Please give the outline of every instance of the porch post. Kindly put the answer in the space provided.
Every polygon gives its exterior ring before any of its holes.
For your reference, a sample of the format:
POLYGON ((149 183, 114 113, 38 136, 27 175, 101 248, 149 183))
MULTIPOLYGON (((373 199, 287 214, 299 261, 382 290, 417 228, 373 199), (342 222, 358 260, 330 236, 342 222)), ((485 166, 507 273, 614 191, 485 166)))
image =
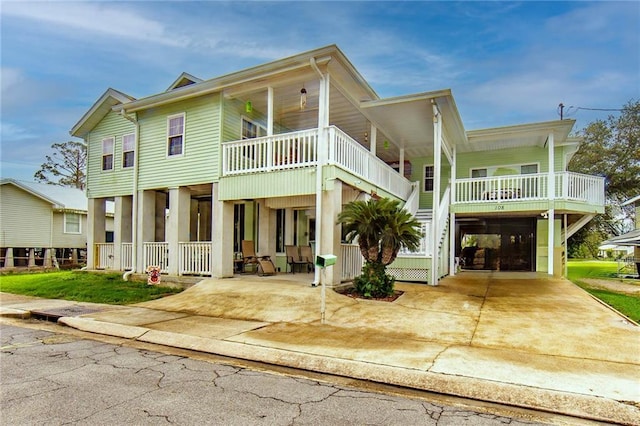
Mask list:
POLYGON ((270 85, 267 89, 267 136, 273 136, 274 109, 274 89, 270 85))
POLYGON ((275 244, 276 234, 275 230, 276 226, 276 217, 275 210, 268 208, 264 199, 256 201, 259 207, 258 230, 258 243, 256 247, 256 253, 259 255, 269 255, 275 262, 276 256, 276 246, 275 244))
POLYGON ((44 252, 43 266, 46 267, 51 267, 52 265, 52 250, 54 250, 50 248, 46 248, 44 252))
POLYGON ((320 239, 324 252, 319 254, 333 254, 338 256, 338 262, 330 268, 325 268, 324 273, 324 279, 327 286, 336 286, 340 285, 342 276, 342 266, 341 237, 340 226, 336 226, 337 217, 341 210, 342 206, 342 181, 335 179, 326 182, 327 187, 323 194, 323 215, 315 221, 321 220, 324 231, 322 235, 316 236, 316 240, 320 239))
POLYGON ((169 207, 168 234, 167 239, 169 248, 168 271, 169 275, 180 275, 181 271, 179 242, 184 242, 189 241, 190 219, 190 210, 191 206, 190 191, 187 187, 169 188, 169 207))
POLYGON ((122 243, 128 243, 132 241, 132 197, 128 196, 119 196, 115 198, 114 227, 114 269, 120 270, 123 263, 122 254, 122 243))
POLYGON ((94 269, 96 264, 95 251, 95 243, 104 243, 106 238, 105 232, 106 230, 105 225, 106 203, 104 198, 89 198, 88 203, 87 228, 87 265, 88 269, 94 269))
MULTIPOLYGON (((455 254, 456 250, 455 229, 455 213, 451 212, 449 222, 449 238, 450 243, 449 252, 449 265, 450 275, 453 276, 456 274, 456 258, 455 254)), ((457 150, 455 144, 453 148, 450 171, 450 206, 455 203, 456 197, 456 162, 457 150)))
MULTIPOLYGON (((138 229, 133 231, 137 233, 138 237, 136 242, 137 246, 137 253, 135 270, 143 274, 148 266, 145 256, 144 247, 144 242, 154 242, 156 233, 156 195, 155 191, 139 191, 138 201, 139 205, 138 209, 138 229)), ((164 216, 164 207, 162 213, 164 216)))
MULTIPOLYGON (((328 137, 329 111, 329 94, 330 90, 329 79, 329 74, 320 74, 319 95, 318 128, 318 141, 316 175, 316 228, 315 232, 316 238, 316 243, 315 254, 325 254, 326 249, 323 245, 321 235, 322 237, 323 209, 323 186, 324 182, 323 175, 323 168, 324 164, 327 160, 329 142, 328 137)), ((321 277, 320 268, 315 268, 314 285, 322 284, 321 277)), ((324 302, 321 309, 324 320, 324 302)))
POLYGON ((232 202, 219 200, 219 183, 212 183, 212 230, 211 234, 212 248, 212 261, 211 265, 212 271, 212 276, 218 278, 233 277, 233 253, 234 255, 233 242, 234 207, 232 202))
POLYGON ((555 150, 554 135, 551 131, 548 136, 548 183, 547 187, 548 191, 549 208, 548 213, 548 275, 554 275, 554 266, 555 248, 554 244, 555 238, 554 234, 555 226, 555 212, 554 208, 555 188, 554 170, 555 172, 554 155, 555 150))
POLYGON ((433 212, 432 219, 432 254, 431 277, 430 284, 434 286, 438 285, 439 272, 438 269, 440 255, 438 246, 440 234, 439 225, 439 217, 438 215, 440 203, 441 169, 441 152, 442 148, 441 135, 441 115, 435 100, 432 99, 433 118, 434 128, 434 147, 433 152, 434 170, 432 206, 433 212))
POLYGON ((404 163, 405 159, 405 150, 404 148, 400 148, 399 153, 399 174, 404 177, 405 173, 405 167, 404 163))
POLYGON ((377 128, 375 125, 371 124, 370 129, 370 151, 372 155, 376 156, 377 146, 377 128))
POLYGON ((36 266, 35 257, 35 249, 33 248, 29 248, 28 251, 28 267, 34 267, 36 266))

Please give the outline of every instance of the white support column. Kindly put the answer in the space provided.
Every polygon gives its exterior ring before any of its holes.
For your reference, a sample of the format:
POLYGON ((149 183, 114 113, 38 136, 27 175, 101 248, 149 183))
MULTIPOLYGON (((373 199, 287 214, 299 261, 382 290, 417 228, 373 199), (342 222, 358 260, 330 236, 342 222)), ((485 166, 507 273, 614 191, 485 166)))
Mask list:
POLYGON ((28 251, 28 267, 34 267, 36 266, 35 257, 35 249, 33 248, 29 248, 28 251))
POLYGON ((434 165, 433 196, 432 207, 433 211, 432 220, 432 233, 431 237, 432 241, 432 254, 431 277, 430 284, 434 286, 438 285, 439 272, 438 269, 440 255, 438 246, 440 236, 439 219, 438 215, 440 203, 441 169, 441 152, 442 148, 441 133, 442 118, 436 103, 432 99, 434 131, 434 140, 433 157, 434 165))
MULTIPOLYGON (((455 253, 456 249, 455 230, 455 213, 451 212, 449 222, 449 242, 450 240, 449 249, 449 263, 450 275, 454 276, 456 273, 456 264, 455 253)), ((454 144, 450 166, 450 206, 455 202, 456 198, 456 160, 457 152, 456 147, 454 144)))
POLYGON ((269 136, 273 135, 274 111, 274 89, 270 85, 267 89, 267 135, 269 136))
POLYGON ((105 218, 106 212, 106 203, 104 198, 89 198, 88 203, 87 230, 87 265, 88 269, 95 269, 95 243, 104 243, 106 238, 105 232, 106 228, 105 218))
POLYGON ((405 150, 404 148, 400 148, 399 153, 399 174, 402 176, 406 175, 405 174, 405 163, 404 165, 405 159, 405 150))
POLYGON ((286 208, 284 212, 285 217, 284 244, 287 245, 293 245, 298 243, 294 241, 294 225, 295 227, 294 218, 294 210, 290 208, 286 208))
POLYGON ((44 260, 43 265, 46 269, 46 267, 51 267, 52 265, 52 252, 53 250, 55 256, 55 249, 50 248, 46 248, 44 254, 44 260))
POLYGON ((323 278, 327 286, 338 286, 341 282, 342 273, 341 260, 341 236, 340 227, 336 225, 338 215, 342 208, 342 182, 336 179, 325 183, 329 187, 323 194, 323 215, 315 220, 322 221, 322 227, 325 231, 320 236, 316 235, 316 240, 320 240, 324 251, 317 254, 332 254, 338 256, 339 261, 333 266, 325 269, 323 278))
POLYGON ((371 123, 370 130, 370 150, 371 154, 375 156, 376 155, 377 147, 377 127, 372 124, 371 123))
POLYGON ((233 243, 234 207, 231 202, 219 200, 219 183, 213 183, 212 188, 212 234, 211 238, 212 242, 212 276, 218 278, 233 277, 233 254, 234 256, 233 243))
POLYGON ((114 228, 114 245, 113 249, 114 255, 114 269, 119 270, 122 264, 122 243, 128 243, 132 241, 132 197, 128 196, 120 196, 115 197, 114 228))
POLYGON ((268 208, 264 199, 262 199, 257 201, 258 209, 258 243, 256 246, 256 254, 262 256, 267 255, 271 257, 275 265, 276 253, 276 246, 275 242, 276 236, 276 214, 275 210, 268 208))
POLYGON ((169 207, 168 230, 167 240, 169 248, 168 271, 169 275, 179 275, 180 271, 179 254, 179 242, 185 242, 189 240, 190 218, 190 209, 191 205, 190 190, 185 187, 180 187, 176 188, 170 188, 169 193, 169 207))
MULTIPOLYGON (((137 253, 135 268, 139 272, 144 273, 147 267, 152 265, 147 265, 144 253, 144 242, 155 242, 156 218, 156 195, 155 191, 146 191, 140 190, 138 194, 138 229, 133 231, 137 233, 136 245, 137 253)), ((164 217, 164 207, 161 212, 164 217)))
MULTIPOLYGON (((316 239, 315 255, 322 254, 326 251, 322 243, 322 238, 323 222, 321 219, 323 216, 323 167, 327 160, 328 148, 329 143, 327 129, 329 121, 329 97, 330 87, 328 74, 323 74, 320 80, 319 89, 319 100, 318 123, 319 133, 318 142, 318 154, 316 172, 316 227, 315 231, 316 239)), ((314 285, 321 285, 321 279, 320 268, 315 268, 314 285)))
POLYGON ((555 204, 554 200, 555 196, 555 186, 554 169, 555 171, 554 156, 555 150, 554 135, 552 131, 548 136, 548 198, 549 202, 548 219, 548 275, 554 275, 554 260, 555 248, 554 244, 555 238, 554 234, 555 228, 555 210, 554 208, 555 204))

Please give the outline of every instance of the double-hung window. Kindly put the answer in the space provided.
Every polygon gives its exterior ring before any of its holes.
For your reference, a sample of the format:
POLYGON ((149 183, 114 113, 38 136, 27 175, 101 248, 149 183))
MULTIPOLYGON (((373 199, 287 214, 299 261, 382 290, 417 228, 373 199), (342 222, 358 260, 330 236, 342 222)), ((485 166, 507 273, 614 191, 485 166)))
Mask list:
POLYGON ((64 213, 64 233, 73 234, 81 234, 81 218, 79 214, 73 213, 64 213))
POLYGON ((133 167, 134 163, 135 155, 135 134, 128 134, 123 136, 122 140, 123 142, 123 155, 122 168, 128 168, 133 167))
POLYGON ((110 137, 102 140, 102 170, 104 171, 113 170, 113 165, 114 143, 114 137, 110 137))
POLYGON ((171 116, 167 117, 167 127, 168 149, 168 156, 173 156, 182 155, 184 151, 184 140, 185 118, 185 113, 171 116))
POLYGON ((533 174, 538 173, 538 165, 536 164, 528 164, 526 165, 522 165, 521 168, 521 174, 533 174))
POLYGON ((434 166, 432 165, 425 165, 424 168, 424 187, 423 191, 426 192, 432 192, 434 189, 434 166))

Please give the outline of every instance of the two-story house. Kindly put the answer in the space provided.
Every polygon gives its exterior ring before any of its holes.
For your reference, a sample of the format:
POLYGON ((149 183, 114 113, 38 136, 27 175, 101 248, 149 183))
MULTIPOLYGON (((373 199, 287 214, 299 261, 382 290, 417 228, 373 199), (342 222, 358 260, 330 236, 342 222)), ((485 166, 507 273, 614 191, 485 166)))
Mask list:
POLYGON ((455 272, 458 258, 463 268, 562 273, 561 256, 566 238, 604 208, 604 186, 601 178, 566 172, 567 163, 580 142, 569 137, 575 121, 563 120, 466 132, 450 89, 381 99, 336 45, 332 45, 208 80, 182 73, 165 91, 139 100, 109 88, 72 129, 70 134, 84 139, 88 146, 87 192, 89 199, 89 266, 104 268, 98 254, 108 252, 115 259, 112 265, 130 265, 139 273, 150 265, 159 265, 167 275, 198 274, 229 278, 234 272, 234 258, 239 255, 242 240, 253 240, 258 254, 271 256, 280 270, 285 271, 284 245, 311 245, 317 254, 337 254, 337 264, 314 278, 334 287, 358 274, 361 261, 357 247, 344 244, 336 218, 345 203, 366 197, 388 197, 399 201, 423 223, 424 241, 418 253, 402 253, 388 270, 399 279, 437 284, 438 278, 455 272), (114 243, 104 242, 104 211, 107 200, 116 201, 114 243))

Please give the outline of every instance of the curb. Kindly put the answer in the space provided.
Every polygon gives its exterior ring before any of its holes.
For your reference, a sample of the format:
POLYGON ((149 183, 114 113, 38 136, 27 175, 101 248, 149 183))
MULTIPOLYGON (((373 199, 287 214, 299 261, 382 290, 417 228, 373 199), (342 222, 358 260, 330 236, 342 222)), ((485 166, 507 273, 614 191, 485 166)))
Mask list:
POLYGON ((155 330, 142 327, 108 323, 80 317, 61 317, 58 322, 83 331, 120 337, 150 343, 277 365, 416 389, 561 414, 586 419, 630 425, 636 424, 640 416, 640 408, 632 403, 605 398, 533 387, 440 373, 396 367, 266 347, 155 330))

